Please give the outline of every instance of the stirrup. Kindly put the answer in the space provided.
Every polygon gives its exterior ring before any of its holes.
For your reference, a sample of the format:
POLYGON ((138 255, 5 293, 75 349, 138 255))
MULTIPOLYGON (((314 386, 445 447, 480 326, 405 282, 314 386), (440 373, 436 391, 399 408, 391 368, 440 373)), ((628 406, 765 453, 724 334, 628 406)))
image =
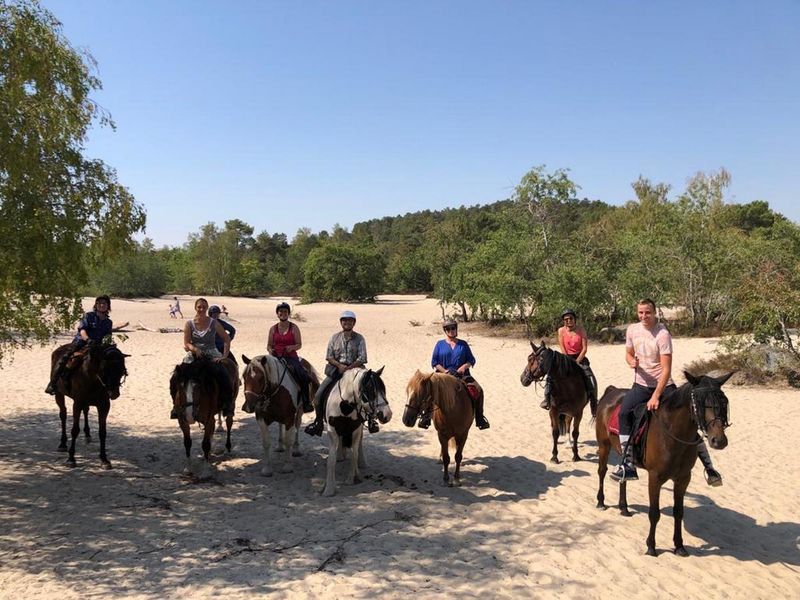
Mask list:
POLYGON ((51 381, 45 389, 44 392, 49 395, 55 395, 56 393, 56 383, 55 383, 51 381))
POLYGON ((170 419, 175 420, 179 419, 179 411, 178 407, 173 406, 170 413, 170 419))
POLYGON ((550 408, 550 400, 546 398, 539 404, 540 408, 547 410, 551 409, 550 408))
POLYGON ((304 430, 306 434, 313 436, 321 436, 323 431, 323 424, 315 420, 310 425, 306 426, 304 430))
POLYGON ((627 481, 631 481, 638 480, 638 475, 635 468, 627 462, 622 462, 610 476, 614 480, 623 483, 627 481))
POLYGON ((490 428, 490 424, 486 418, 484 417, 486 416, 481 416, 480 419, 477 416, 475 420, 476 424, 476 425, 479 430, 483 430, 488 429, 490 428))
POLYGON ((708 485, 714 487, 718 487, 723 485, 722 478, 721 474, 713 468, 705 468, 704 471, 704 476, 708 485))

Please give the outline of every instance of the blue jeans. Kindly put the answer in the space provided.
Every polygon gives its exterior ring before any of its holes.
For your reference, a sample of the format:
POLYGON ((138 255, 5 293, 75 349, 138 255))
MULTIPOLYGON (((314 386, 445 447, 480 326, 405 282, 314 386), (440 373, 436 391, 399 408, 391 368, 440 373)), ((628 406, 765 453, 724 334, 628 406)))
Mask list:
MULTIPOLYGON (((630 436, 633 425, 633 412, 636 406, 648 402, 656 388, 654 387, 650 388, 639 384, 634 384, 630 391, 626 393, 623 399, 619 417, 619 422, 620 436, 630 436)), ((669 393, 673 393, 677 388, 673 383, 664 388, 662 394, 662 398, 669 393)))

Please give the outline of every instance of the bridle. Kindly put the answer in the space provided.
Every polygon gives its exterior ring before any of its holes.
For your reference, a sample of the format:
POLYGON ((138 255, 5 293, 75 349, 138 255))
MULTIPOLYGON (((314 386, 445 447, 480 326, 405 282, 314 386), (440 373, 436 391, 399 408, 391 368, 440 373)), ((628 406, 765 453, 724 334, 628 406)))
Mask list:
POLYGON ((128 374, 127 370, 124 365, 124 355, 120 350, 113 345, 97 350, 102 353, 95 377, 106 392, 109 392, 109 386, 104 379, 104 371, 102 367, 105 362, 122 362, 122 372, 118 386, 112 386, 117 388, 122 386, 128 374))
POLYGON ((254 359, 247 365, 243 375, 243 381, 252 367, 259 370, 263 377, 263 386, 260 392, 245 389, 244 394, 246 398, 255 397, 254 403, 262 410, 266 410, 271 399, 277 395, 281 388, 282 383, 288 370, 285 364, 283 364, 284 368, 280 378, 274 389, 270 390, 270 381, 266 369, 262 363, 254 359))
MULTIPOLYGON (((368 369, 359 384, 353 400, 355 406, 357 418, 363 423, 368 423, 368 427, 370 431, 377 430, 376 422, 378 410, 378 390, 376 389, 378 376, 374 371, 368 369)), ((341 387, 341 378, 338 383, 340 396, 345 402, 341 387)))
POLYGON ((524 379, 525 384, 528 385, 532 382, 537 382, 542 380, 549 372, 553 364, 552 353, 547 353, 548 348, 543 346, 531 353, 528 357, 528 363, 525 368, 524 379), (531 360, 535 358, 536 362, 536 366, 532 371, 530 367, 531 360))
MULTIPOLYGON (((719 421, 724 429, 730 426, 728 418, 729 408, 728 399, 720 389, 707 386, 694 388, 690 391, 690 400, 691 418, 698 432, 697 439, 690 441, 682 440, 671 433, 662 418, 662 428, 669 438, 682 444, 700 446, 708 435, 708 427, 719 421), (707 421, 699 416, 709 407, 714 411, 714 418, 707 421), (710 406, 705 401, 711 399, 710 406)), ((660 413, 656 410, 655 415, 660 418, 660 413)))

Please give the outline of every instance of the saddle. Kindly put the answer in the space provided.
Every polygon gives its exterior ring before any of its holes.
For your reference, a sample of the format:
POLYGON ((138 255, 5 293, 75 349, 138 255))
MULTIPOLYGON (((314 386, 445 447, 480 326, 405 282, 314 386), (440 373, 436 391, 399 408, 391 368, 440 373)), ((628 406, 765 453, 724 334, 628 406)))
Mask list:
MULTIPOLYGON (((642 403, 634 408, 632 434, 629 442, 631 446, 632 451, 631 455, 634 461, 638 466, 642 466, 646 448, 647 435, 649 428, 651 414, 647 409, 646 403, 642 403)), ((621 402, 612 411, 607 426, 608 433, 611 434, 619 435, 619 416, 621 408, 621 402)))
POLYGON ((89 351, 89 347, 88 345, 72 353, 65 366, 67 373, 69 373, 78 368, 82 363, 85 357, 89 351))

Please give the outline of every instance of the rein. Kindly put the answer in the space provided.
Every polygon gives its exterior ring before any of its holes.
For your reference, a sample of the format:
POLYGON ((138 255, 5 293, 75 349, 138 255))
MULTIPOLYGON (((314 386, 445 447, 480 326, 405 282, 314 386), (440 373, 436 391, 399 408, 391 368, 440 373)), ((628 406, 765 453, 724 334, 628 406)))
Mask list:
POLYGON ((719 420, 725 428, 729 426, 726 416, 718 414, 724 409, 724 404, 713 399, 711 406, 714 410, 715 418, 709 421, 705 421, 699 418, 700 411, 706 409, 706 404, 703 400, 701 408, 699 405, 702 399, 695 395, 696 392, 703 392, 711 394, 719 391, 712 388, 707 388, 697 389, 693 388, 690 393, 691 400, 690 404, 691 410, 691 418, 696 428, 697 439, 692 441, 683 440, 672 434, 667 426, 666 421, 660 417, 659 412, 655 410, 655 415, 662 421, 662 428, 669 438, 684 445, 691 445, 698 446, 703 443, 704 436, 707 437, 707 431, 709 426, 719 420))

